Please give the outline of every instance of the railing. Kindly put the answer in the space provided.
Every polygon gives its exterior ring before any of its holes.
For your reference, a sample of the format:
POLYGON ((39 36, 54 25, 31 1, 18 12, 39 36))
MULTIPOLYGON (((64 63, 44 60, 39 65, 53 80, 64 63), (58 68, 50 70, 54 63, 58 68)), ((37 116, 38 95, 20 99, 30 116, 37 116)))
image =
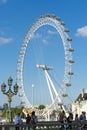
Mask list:
MULTIPOLYGON (((53 122, 48 121, 50 122, 38 122, 36 126, 36 130, 66 130, 66 128, 61 127, 65 125, 66 124, 61 124, 61 123, 57 121, 51 121, 53 122)), ((0 130, 15 130, 15 127, 17 127, 13 124, 0 124, 0 130)), ((77 122, 73 121, 71 124, 67 124, 68 126, 71 125, 72 126, 72 130, 78 130, 78 126, 79 128, 81 126, 79 122, 79 126, 77 122)), ((27 126, 24 122, 23 124, 19 125, 19 130, 27 130, 28 124, 27 126)), ((83 128, 86 130, 87 130, 87 128, 83 128)), ((32 126, 31 125, 31 130, 32 130, 32 126)), ((87 121, 86 124, 87 126, 87 121)), ((68 130, 70 130, 69 128, 68 130)))

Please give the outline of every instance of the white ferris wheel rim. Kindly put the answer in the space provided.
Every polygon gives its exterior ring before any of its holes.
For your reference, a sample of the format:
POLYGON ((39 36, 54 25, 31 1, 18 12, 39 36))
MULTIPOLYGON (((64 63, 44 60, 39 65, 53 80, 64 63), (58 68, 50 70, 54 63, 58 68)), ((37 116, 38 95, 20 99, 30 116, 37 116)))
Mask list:
MULTIPOLYGON (((26 50, 30 40, 31 40, 34 33, 34 32, 44 25, 49 25, 55 28, 58 32, 62 40, 63 46, 64 46, 65 60, 64 76, 63 80, 62 89, 65 92, 69 85, 70 87, 71 85, 70 81, 71 79, 71 75, 73 74, 72 69, 72 63, 74 62, 72 58, 72 54, 73 50, 71 46, 71 40, 67 33, 68 31, 68 30, 64 28, 64 22, 62 22, 61 23, 60 18, 59 18, 53 15, 46 15, 42 16, 38 19, 36 21, 31 27, 28 32, 24 39, 23 43, 21 44, 21 48, 20 50, 17 65, 18 63, 17 72, 17 82, 20 87, 19 88, 19 95, 21 99, 21 100, 25 107, 30 108, 32 107, 32 105, 28 99, 25 93, 24 88, 24 81, 23 74, 24 62, 26 50)), ((54 104, 49 105, 51 106, 54 104)))

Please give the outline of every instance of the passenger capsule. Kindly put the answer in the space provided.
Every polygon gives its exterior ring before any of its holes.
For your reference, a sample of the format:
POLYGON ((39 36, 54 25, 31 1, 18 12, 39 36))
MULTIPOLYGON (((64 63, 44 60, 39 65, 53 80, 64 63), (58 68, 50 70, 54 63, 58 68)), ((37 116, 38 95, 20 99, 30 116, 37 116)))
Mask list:
POLYGON ((64 32, 69 32, 69 30, 67 29, 65 29, 64 32))
POLYGON ((23 43, 22 46, 22 47, 26 47, 28 45, 23 43))
POLYGON ((66 83, 67 88, 68 87, 71 86, 71 83, 66 83))
POLYGON ((62 19, 60 17, 56 17, 56 20, 60 21, 62 19))
POLYGON ((23 96, 22 92, 21 94, 19 94, 20 97, 24 97, 23 96))
POLYGON ((24 52, 19 52, 19 55, 24 55, 24 52))
POLYGON ((66 97, 69 95, 66 93, 65 93, 61 96, 66 97))
POLYGON ((72 75, 75 74, 71 71, 67 73, 70 75, 72 75))
POLYGON ((64 26, 66 24, 64 22, 60 22, 62 23, 60 24, 64 26))
POLYGON ((67 51, 73 52, 75 50, 73 48, 69 48, 69 50, 67 51))
POLYGON ((21 72, 21 69, 17 69, 17 72, 21 72))
POLYGON ((74 61, 75 60, 71 59, 70 58, 69 63, 74 63, 74 61))
POLYGON ((67 41, 72 41, 72 39, 71 38, 67 38, 67 41))
POLYGON ((22 62, 19 60, 16 62, 19 64, 22 62))

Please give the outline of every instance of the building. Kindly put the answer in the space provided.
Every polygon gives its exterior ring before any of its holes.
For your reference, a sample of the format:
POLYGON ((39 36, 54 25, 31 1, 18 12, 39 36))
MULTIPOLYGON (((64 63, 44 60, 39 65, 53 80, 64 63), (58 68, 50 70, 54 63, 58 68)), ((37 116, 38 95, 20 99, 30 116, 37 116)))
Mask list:
MULTIPOLYGON (((79 116, 82 112, 83 110, 85 113, 87 110, 87 90, 86 92, 83 88, 82 91, 81 95, 80 93, 79 95, 72 105, 72 110, 74 118, 77 113, 78 115, 79 116)), ((86 113, 86 117, 87 117, 87 113, 86 113)))
POLYGON ((6 103, 3 104, 3 109, 8 109, 8 104, 6 103))

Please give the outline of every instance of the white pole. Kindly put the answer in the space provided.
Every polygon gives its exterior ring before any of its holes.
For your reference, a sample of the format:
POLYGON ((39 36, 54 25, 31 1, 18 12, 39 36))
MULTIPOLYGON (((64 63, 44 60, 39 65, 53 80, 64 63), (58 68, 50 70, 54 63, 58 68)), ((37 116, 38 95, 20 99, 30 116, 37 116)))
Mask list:
POLYGON ((32 84, 32 104, 34 107, 34 84, 32 84))

